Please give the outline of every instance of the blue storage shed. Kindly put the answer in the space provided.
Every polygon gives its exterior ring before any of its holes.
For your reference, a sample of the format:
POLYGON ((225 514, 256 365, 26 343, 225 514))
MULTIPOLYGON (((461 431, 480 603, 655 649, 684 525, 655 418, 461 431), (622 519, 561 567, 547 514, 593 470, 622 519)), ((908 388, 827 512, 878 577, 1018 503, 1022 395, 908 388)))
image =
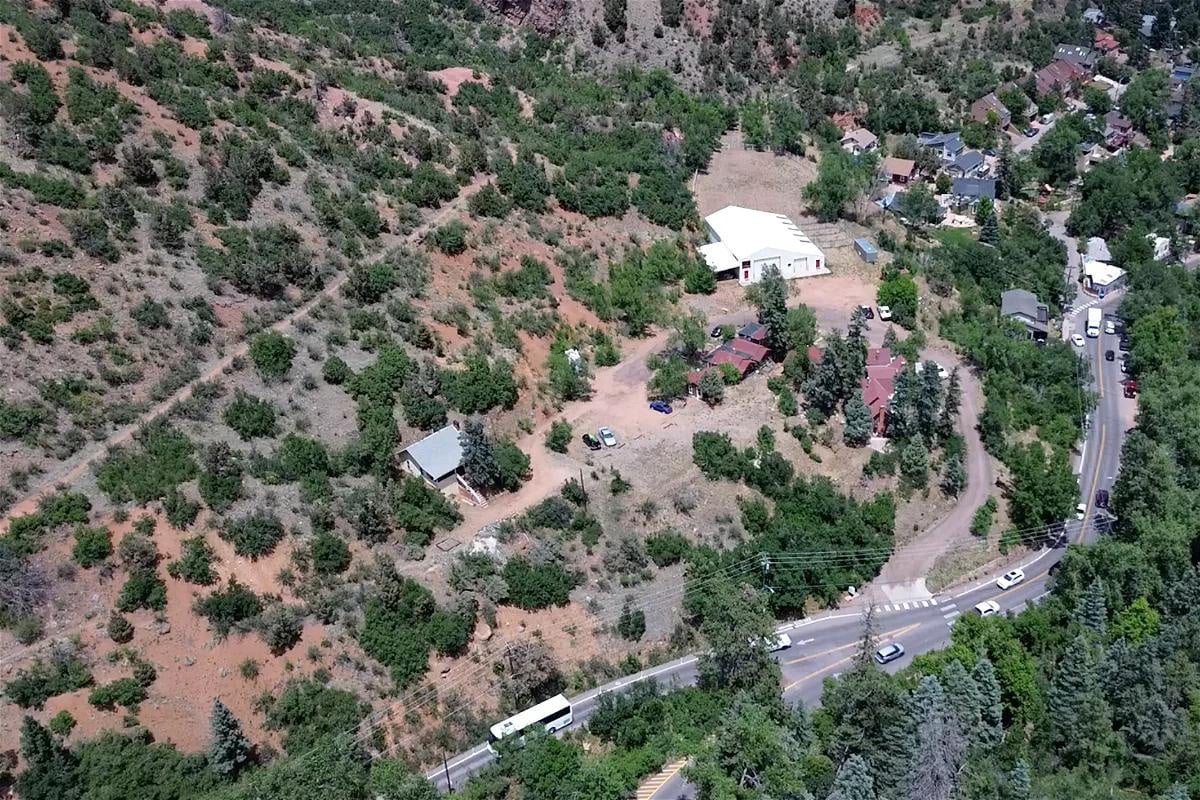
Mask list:
POLYGON ((854 240, 854 247, 856 251, 865 262, 872 264, 876 262, 878 254, 878 249, 868 240, 864 238, 859 238, 854 240))

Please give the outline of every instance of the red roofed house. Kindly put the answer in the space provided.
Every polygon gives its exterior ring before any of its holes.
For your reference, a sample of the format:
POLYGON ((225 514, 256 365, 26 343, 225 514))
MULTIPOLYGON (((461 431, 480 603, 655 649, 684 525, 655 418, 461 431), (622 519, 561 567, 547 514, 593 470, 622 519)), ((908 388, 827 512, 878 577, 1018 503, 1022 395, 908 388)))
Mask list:
POLYGON ((893 355, 889 348, 869 348, 867 353, 866 370, 867 375, 860 382, 865 401, 872 414, 874 431, 878 435, 886 435, 888 405, 894 392, 895 377, 906 367, 906 360, 901 356, 893 355))
POLYGON ((718 367, 723 364, 730 364, 737 370, 740 378, 744 378, 747 373, 753 368, 754 362, 750 359, 735 352, 727 346, 722 346, 710 354, 707 360, 710 365, 718 367))
POLYGON ((761 363, 770 355, 770 349, 763 345, 748 339, 740 338, 734 338, 724 346, 732 350, 738 355, 742 356, 756 363, 761 363))
POLYGON ((1119 43, 1112 33, 1096 28, 1094 32, 1094 46, 1096 50, 1106 54, 1114 54, 1119 48, 1119 43))
MULTIPOLYGON (((873 420, 873 428, 876 435, 882 436, 886 434, 888 408, 894 391, 896 377, 907 366, 904 356, 893 355, 889 348, 869 348, 867 352, 866 367, 866 376, 861 379, 860 384, 866 404, 871 411, 873 420)), ((808 352, 810 363, 815 366, 820 363, 823 357, 823 349, 810 345, 808 352)))
POLYGON ((1077 83, 1089 76, 1088 70, 1075 62, 1059 59, 1034 73, 1034 79, 1038 95, 1044 95, 1056 91, 1065 95, 1071 93, 1077 83))

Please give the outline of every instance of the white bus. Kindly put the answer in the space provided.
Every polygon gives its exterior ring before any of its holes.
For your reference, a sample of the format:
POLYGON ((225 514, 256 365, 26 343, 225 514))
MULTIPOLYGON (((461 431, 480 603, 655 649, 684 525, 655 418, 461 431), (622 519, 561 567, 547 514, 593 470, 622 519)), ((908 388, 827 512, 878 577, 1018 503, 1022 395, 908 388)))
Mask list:
POLYGON ((547 732, 554 733, 571 725, 573 721, 571 705, 564 695, 559 694, 494 725, 490 729, 488 747, 495 754, 493 745, 501 739, 511 736, 519 736, 538 725, 544 726, 547 732))
POLYGON ((1094 307, 1087 310, 1087 319, 1086 332, 1088 337, 1092 338, 1096 338, 1100 336, 1100 329, 1102 318, 1102 309, 1094 307))

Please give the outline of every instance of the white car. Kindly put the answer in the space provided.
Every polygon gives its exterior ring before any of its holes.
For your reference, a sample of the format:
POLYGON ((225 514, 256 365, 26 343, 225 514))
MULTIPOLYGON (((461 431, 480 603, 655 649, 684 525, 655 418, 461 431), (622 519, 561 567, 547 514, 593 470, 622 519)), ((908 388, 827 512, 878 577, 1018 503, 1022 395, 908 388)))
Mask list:
POLYGON ((766 644, 768 652, 772 653, 788 649, 792 646, 792 641, 789 635, 785 633, 779 633, 772 638, 768 638, 766 644))
POLYGON ((1081 521, 1085 519, 1087 512, 1087 504, 1083 502, 1077 503, 1076 512, 1076 519, 1081 521))
POLYGON ((1116 330, 1114 320, 1109 320, 1105 322, 1105 333, 1111 335, 1115 334, 1116 330))
POLYGON ((1006 590, 1011 588, 1023 582, 1025 578, 1024 571, 1018 568, 1009 571, 996 580, 996 584, 999 589, 1006 590))
MULTIPOLYGON (((936 364, 939 377, 942 380, 948 380, 950 373, 945 367, 940 364, 936 364)), ((925 362, 918 361, 914 366, 914 370, 918 375, 922 374, 925 362)))
POLYGON ((617 439, 611 429, 607 427, 600 427, 597 432, 602 444, 606 447, 615 447, 617 444, 617 439))
POLYGON ((993 600, 985 600, 975 605, 975 610, 981 617, 989 617, 999 614, 1001 611, 999 604, 993 600))
POLYGON ((886 321, 892 319, 892 313, 890 307, 885 305, 880 305, 878 308, 878 315, 880 320, 886 321))
POLYGON ((1081 348, 1085 346, 1085 340, 1083 336, 1077 333, 1071 336, 1071 340, 1072 344, 1076 347, 1081 348))

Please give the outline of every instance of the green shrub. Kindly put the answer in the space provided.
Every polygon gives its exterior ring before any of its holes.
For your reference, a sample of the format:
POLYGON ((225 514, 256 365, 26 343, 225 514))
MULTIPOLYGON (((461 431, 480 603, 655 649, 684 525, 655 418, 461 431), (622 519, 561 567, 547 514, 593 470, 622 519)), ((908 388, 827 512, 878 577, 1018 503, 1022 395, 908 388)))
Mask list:
POLYGON ((64 223, 71 236, 74 245, 89 255, 110 262, 115 262, 119 257, 119 251, 110 236, 108 226, 103 215, 94 211, 79 211, 64 216, 64 223))
POLYGON ((700 431, 693 434, 693 461, 710 481, 724 478, 735 481, 740 480, 746 469, 746 461, 744 455, 735 447, 727 434, 700 431))
POLYGON ((630 641, 638 641, 645 635, 646 624, 644 611, 633 607, 628 599, 623 606, 616 628, 619 635, 630 641))
POLYGON ((990 532, 998 506, 996 499, 989 496, 983 505, 980 506, 974 513, 970 527, 971 533, 976 536, 985 537, 990 532))
POLYGON ((439 608, 434 612, 429 621, 428 632, 431 644, 438 653, 448 656, 459 656, 466 652, 474 626, 474 618, 466 614, 449 612, 439 608))
POLYGON ((136 712, 141 702, 145 700, 147 695, 145 688, 133 677, 120 679, 93 689, 88 698, 89 703, 94 707, 105 710, 112 710, 118 705, 122 706, 131 711, 136 712))
POLYGON ((170 320, 165 306, 149 298, 144 298, 140 303, 136 305, 130 313, 130 317, 141 328, 145 330, 165 329, 171 326, 170 320))
POLYGON ((283 441, 275 456, 280 475, 286 481, 297 481, 314 474, 327 475, 331 472, 329 457, 324 445, 315 439, 289 434, 283 441))
POLYGON ((571 424, 564 420, 556 420, 552 424, 547 434, 545 442, 547 448, 555 452, 566 453, 572 438, 573 433, 571 424))
POLYGON ((267 512, 256 512, 228 523, 221 533, 222 538, 232 543, 237 554, 255 560, 259 557, 270 554, 284 535, 283 525, 276 516, 267 512))
POLYGON ((459 220, 454 220, 436 229, 430 236, 430 242, 443 253, 449 255, 459 255, 467 249, 466 235, 467 229, 464 223, 459 220))
POLYGON ((199 513, 200 505, 190 499, 179 490, 170 490, 163 500, 163 510, 170 525, 178 529, 186 529, 194 522, 199 513))
POLYGON ((276 432, 276 414, 274 408, 269 401, 263 400, 237 389, 234 399, 225 411, 223 417, 227 425, 237 433, 242 440, 263 437, 273 437, 276 432))
POLYGON ((117 603, 118 610, 127 613, 141 609, 156 610, 163 610, 166 606, 166 587, 156 573, 150 570, 138 570, 130 575, 120 592, 117 603))
POLYGON ((256 335, 251 341, 249 350, 251 358, 261 377, 266 381, 280 380, 286 377, 291 368, 296 348, 294 341, 275 331, 266 331, 256 335))
POLYGON ((339 385, 343 384, 351 378, 353 374, 350 368, 345 361, 336 356, 331 356, 325 362, 323 366, 323 377, 326 382, 333 385, 339 385))
POLYGON ((51 718, 48 725, 51 731, 58 736, 65 738, 69 736, 78 723, 69 711, 62 709, 55 716, 51 718))
POLYGON ((672 565, 687 557, 691 550, 691 543, 682 535, 676 532, 666 531, 647 538, 646 543, 647 556, 660 568, 672 565))
POLYGON ((237 625, 242 625, 256 618, 262 611, 262 602, 254 592, 239 582, 235 578, 231 578, 227 587, 223 590, 219 590, 197 601, 195 605, 196 613, 206 618, 210 626, 218 636, 226 636, 237 625))
POLYGON ((96 468, 97 486, 116 502, 134 501, 142 504, 163 499, 180 484, 195 477, 196 465, 192 457, 193 445, 187 436, 164 422, 153 422, 134 435, 135 447, 113 447, 106 460, 96 468))
POLYGON ((355 729, 370 709, 354 693, 324 686, 313 678, 289 681, 282 693, 271 706, 266 716, 265 727, 270 731, 284 730, 283 747, 292 755, 308 752, 323 739, 355 729))
POLYGON ((102 562, 112 554, 113 548, 110 531, 103 527, 88 527, 80 525, 75 531, 75 544, 72 551, 72 557, 81 567, 88 568, 102 562))
POLYGON ((505 565, 503 576, 509 588, 509 602, 525 610, 535 610, 552 606, 566 605, 570 599, 570 592, 574 587, 576 582, 575 577, 556 564, 536 564, 521 556, 517 556, 510 559, 505 565))
POLYGON ((130 621, 124 616, 118 613, 114 612, 110 617, 106 628, 108 636, 116 643, 121 644, 125 644, 132 640, 135 632, 134 627, 130 621))
POLYGON ((216 557, 215 552, 202 535, 183 540, 180 560, 169 563, 167 567, 168 574, 176 579, 199 585, 210 585, 216 581, 217 576, 213 568, 216 557))
POLYGON ((264 611, 259 620, 259 628, 261 635, 273 654, 279 655, 291 648, 299 641, 303 631, 303 622, 299 613, 294 609, 281 603, 275 603, 264 611))
POLYGON ((93 684, 93 678, 85 663, 76 654, 61 652, 48 661, 38 658, 29 668, 18 670, 16 677, 4 684, 4 694, 19 707, 40 709, 49 698, 75 691, 93 684))
POLYGON ((310 549, 313 568, 319 574, 335 574, 345 571, 351 563, 351 554, 347 543, 339 537, 327 531, 322 531, 314 537, 310 549))

